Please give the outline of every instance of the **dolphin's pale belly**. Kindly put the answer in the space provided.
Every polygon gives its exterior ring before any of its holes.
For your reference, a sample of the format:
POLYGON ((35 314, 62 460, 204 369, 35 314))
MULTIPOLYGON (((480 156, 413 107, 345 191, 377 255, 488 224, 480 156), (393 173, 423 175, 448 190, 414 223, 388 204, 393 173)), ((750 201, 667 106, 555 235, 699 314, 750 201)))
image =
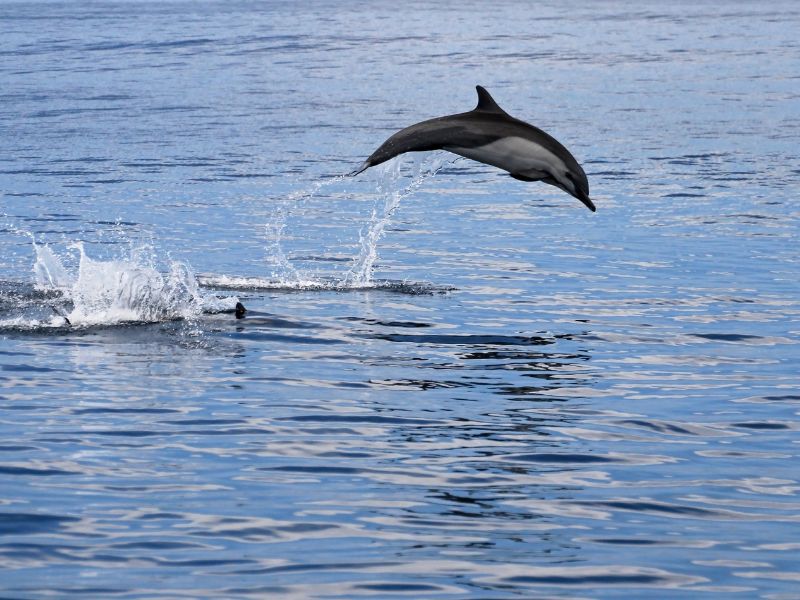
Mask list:
POLYGON ((564 172, 566 168, 562 160, 542 146, 528 139, 513 136, 501 138, 483 146, 470 147, 448 146, 443 149, 483 163, 492 165, 514 174, 524 174, 528 173, 535 177, 535 173, 550 174, 558 174, 564 172))

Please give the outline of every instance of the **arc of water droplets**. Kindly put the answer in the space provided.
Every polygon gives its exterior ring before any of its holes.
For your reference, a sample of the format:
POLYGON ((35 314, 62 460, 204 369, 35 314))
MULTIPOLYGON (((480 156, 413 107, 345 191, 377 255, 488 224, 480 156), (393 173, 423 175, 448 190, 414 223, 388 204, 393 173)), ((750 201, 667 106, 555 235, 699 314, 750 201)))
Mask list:
POLYGON ((306 279, 291 263, 283 250, 282 241, 287 219, 291 213, 290 206, 309 201, 323 188, 345 180, 347 175, 339 175, 329 179, 317 181, 307 188, 288 195, 283 202, 277 202, 268 221, 265 226, 265 234, 268 241, 267 251, 269 255, 269 259, 277 269, 271 274, 272 279, 277 279, 290 284, 299 284, 306 279))
MULTIPOLYGON (((457 160, 443 155, 434 155, 433 158, 422 161, 414 161, 412 168, 411 182, 403 188, 398 188, 397 183, 402 175, 403 157, 397 157, 377 167, 378 177, 376 184, 377 198, 364 234, 364 227, 359 232, 360 252, 353 260, 353 265, 338 284, 343 287, 368 287, 372 285, 372 274, 378 255, 378 243, 401 200, 415 191, 427 180, 431 178, 445 166, 457 160)), ((265 226, 267 237, 271 242, 269 246, 271 253, 270 258, 279 270, 271 275, 284 282, 297 285, 307 280, 290 262, 281 244, 291 203, 306 202, 312 198, 323 188, 347 179, 347 175, 339 175, 330 179, 316 182, 309 188, 289 195, 284 202, 277 203, 273 212, 273 217, 265 226)))
MULTIPOLYGON (((359 233, 360 250, 351 267, 337 285, 341 287, 371 287, 372 275, 377 256, 377 245, 401 200, 411 194, 446 165, 459 159, 436 154, 422 161, 416 160, 412 163, 411 182, 406 186, 398 189, 398 181, 402 178, 403 156, 395 158, 377 167, 378 177, 376 184, 377 197, 365 234, 363 227, 359 233)), ((319 193, 322 188, 350 179, 345 175, 340 175, 325 180, 317 181, 307 188, 290 194, 281 202, 275 204, 271 217, 265 227, 265 233, 268 240, 267 250, 270 262, 277 268, 270 276, 285 285, 298 286, 313 286, 320 283, 301 272, 291 263, 282 247, 283 234, 293 207, 306 203, 319 193)))
POLYGON ((342 282, 351 287, 369 287, 372 283, 372 274, 378 255, 378 244, 394 212, 400 204, 400 200, 413 193, 426 181, 438 173, 444 166, 457 160, 444 155, 437 154, 427 161, 414 163, 411 181, 405 188, 397 189, 397 182, 401 176, 402 161, 397 157, 380 166, 380 175, 377 186, 379 197, 372 209, 372 213, 366 234, 363 229, 359 232, 359 241, 361 245, 361 251, 342 282))
POLYGON ((359 236, 361 250, 353 265, 346 275, 342 283, 347 286, 356 287, 369 287, 372 282, 372 275, 377 256, 377 245, 401 200, 414 192, 428 179, 432 177, 447 164, 454 161, 442 155, 434 155, 432 159, 421 162, 415 161, 411 181, 405 188, 397 189, 397 182, 401 176, 402 161, 397 157, 380 166, 377 188, 379 198, 373 208, 366 234, 361 229, 359 236), (382 196, 383 206, 379 211, 382 196))

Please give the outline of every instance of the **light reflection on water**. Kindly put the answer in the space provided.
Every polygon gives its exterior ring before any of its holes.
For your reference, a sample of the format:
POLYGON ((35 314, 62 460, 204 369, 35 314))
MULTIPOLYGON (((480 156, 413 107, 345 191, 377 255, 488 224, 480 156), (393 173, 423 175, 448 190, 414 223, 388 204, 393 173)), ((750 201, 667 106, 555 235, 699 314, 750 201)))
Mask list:
POLYGON ((21 4, 0 4, 4 134, 0 139, 2 269, 0 276, 0 561, 4 596, 19 597, 489 597, 792 597, 798 579, 798 353, 797 184, 797 112, 793 64, 798 14, 792 4, 695 6, 541 6, 534 19, 526 5, 502 2, 486 8, 417 3, 401 18, 393 7, 320 3, 315 8, 208 4, 50 6, 45 14, 21 4), (503 106, 562 138, 586 167, 599 211, 593 215, 559 191, 517 183, 490 168, 437 155, 400 161, 397 176, 369 172, 342 180, 390 131, 423 118, 471 108, 475 83, 486 84, 503 106), (80 268, 68 247, 79 242, 99 265, 126 256, 130 247, 149 247, 163 264, 186 263, 200 286, 177 322, 66 326, 52 306, 74 309, 59 292, 35 287, 32 237, 63 260, 65 273, 80 268), (363 238, 380 237, 374 281, 353 285, 363 238), (245 318, 203 312, 199 299, 238 296, 250 310, 245 318))

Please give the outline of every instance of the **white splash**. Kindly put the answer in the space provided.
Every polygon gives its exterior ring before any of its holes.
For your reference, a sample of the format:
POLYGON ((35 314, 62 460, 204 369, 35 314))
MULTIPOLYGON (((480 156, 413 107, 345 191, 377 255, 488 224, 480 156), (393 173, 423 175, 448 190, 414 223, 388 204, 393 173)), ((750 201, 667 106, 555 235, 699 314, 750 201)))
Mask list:
MULTIPOLYGON (((59 257, 46 245, 40 246, 34 242, 36 261, 33 269, 36 279, 36 287, 42 291, 60 291, 63 295, 63 305, 72 307, 58 312, 61 326, 67 322, 74 326, 103 325, 127 322, 156 322, 179 319, 193 319, 205 312, 233 310, 238 299, 234 297, 219 298, 201 291, 197 279, 189 266, 179 261, 168 261, 165 269, 160 270, 152 247, 142 246, 132 248, 127 256, 110 260, 96 260, 88 256, 82 243, 74 243, 70 249, 79 251, 79 261, 76 273, 70 274, 59 257)), ((54 324, 53 320, 41 325, 54 324)))
POLYGON ((72 284, 71 278, 64 267, 61 261, 53 252, 48 245, 40 245, 33 241, 33 244, 36 255, 36 261, 33 268, 36 287, 45 290, 66 290, 70 288, 72 284))

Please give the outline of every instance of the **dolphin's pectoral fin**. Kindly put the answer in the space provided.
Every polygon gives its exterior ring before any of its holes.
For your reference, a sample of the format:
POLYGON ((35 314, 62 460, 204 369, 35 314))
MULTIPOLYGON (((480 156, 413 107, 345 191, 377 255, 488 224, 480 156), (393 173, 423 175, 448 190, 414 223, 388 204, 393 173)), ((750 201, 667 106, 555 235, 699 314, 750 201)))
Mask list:
POLYGON ((546 173, 542 171, 537 171, 533 170, 535 171, 530 171, 514 173, 510 173, 510 176, 515 179, 526 182, 532 182, 539 181, 547 177, 546 173))
POLYGON ((538 179, 536 178, 532 178, 528 176, 520 174, 510 173, 510 176, 515 179, 521 181, 527 182, 531 182, 538 181, 538 179))

